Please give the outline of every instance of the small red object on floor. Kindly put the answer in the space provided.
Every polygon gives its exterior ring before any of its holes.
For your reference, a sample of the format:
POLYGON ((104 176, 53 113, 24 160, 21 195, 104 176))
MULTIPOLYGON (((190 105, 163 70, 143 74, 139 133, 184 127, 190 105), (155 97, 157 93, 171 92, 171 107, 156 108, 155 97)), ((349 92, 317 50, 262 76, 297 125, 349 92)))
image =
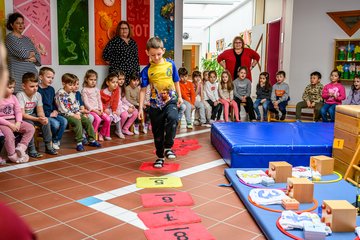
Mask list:
POLYGON ((170 172, 174 172, 179 170, 180 168, 180 164, 176 163, 167 163, 165 160, 164 166, 161 168, 156 168, 153 166, 154 162, 146 162, 142 163, 139 169, 139 170, 144 171, 157 171, 170 172))
POLYGON ((186 192, 165 192, 163 193, 153 193, 141 194, 141 198, 143 206, 146 207, 150 207, 169 206, 189 206, 194 205, 194 202, 190 194, 186 192))

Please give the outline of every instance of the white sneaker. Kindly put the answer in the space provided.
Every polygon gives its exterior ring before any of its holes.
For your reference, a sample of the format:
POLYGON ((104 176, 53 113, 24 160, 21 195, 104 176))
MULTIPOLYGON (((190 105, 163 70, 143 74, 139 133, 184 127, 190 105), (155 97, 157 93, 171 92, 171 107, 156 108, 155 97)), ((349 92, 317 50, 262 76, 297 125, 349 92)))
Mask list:
POLYGON ((123 133, 121 132, 115 131, 115 136, 116 134, 119 138, 124 139, 125 139, 125 137, 123 133))
POLYGON ((193 124, 195 126, 200 126, 201 124, 199 120, 195 120, 193 124))
POLYGON ((60 143, 59 142, 55 142, 53 143, 53 147, 55 150, 59 150, 60 148, 60 143))
POLYGON ((148 124, 144 123, 146 124, 143 124, 143 132, 145 135, 148 131, 148 124))
POLYGON ((107 141, 109 141, 113 139, 110 137, 106 137, 105 135, 104 139, 107 141))
POLYGON ((206 123, 202 123, 201 126, 204 127, 209 127, 210 129, 211 125, 211 124, 206 123))
POLYGON ((139 125, 137 124, 138 125, 134 125, 134 133, 135 135, 139 135, 139 125))

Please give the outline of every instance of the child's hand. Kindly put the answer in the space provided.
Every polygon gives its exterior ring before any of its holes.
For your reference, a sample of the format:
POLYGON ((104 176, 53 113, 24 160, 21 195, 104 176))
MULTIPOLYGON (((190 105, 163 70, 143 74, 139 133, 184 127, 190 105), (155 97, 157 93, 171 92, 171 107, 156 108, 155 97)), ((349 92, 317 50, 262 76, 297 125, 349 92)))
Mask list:
POLYGON ((38 117, 38 121, 43 125, 49 124, 48 123, 48 119, 45 117, 38 117))
POLYGON ((305 102, 307 102, 307 107, 310 108, 312 107, 312 105, 310 101, 309 100, 305 102))
POLYGON ((75 114, 73 114, 73 117, 78 120, 81 120, 81 116, 79 112, 75 114))
POLYGON ((128 110, 129 115, 130 114, 134 112, 134 108, 130 107, 128 110))
POLYGON ((16 122, 15 125, 17 127, 17 131, 19 131, 21 126, 21 122, 16 122))
POLYGON ((183 102, 183 99, 180 97, 178 97, 178 102, 177 103, 179 107, 183 102))
POLYGON ((55 109, 50 115, 50 117, 57 117, 58 115, 58 113, 55 109))
POLYGON ((140 108, 138 114, 138 119, 141 120, 142 120, 144 116, 143 117, 144 114, 143 109, 140 108))
POLYGON ((242 102, 246 102, 246 96, 242 96, 241 100, 242 98, 242 102))
POLYGON ((266 102, 266 98, 265 98, 260 101, 262 103, 266 102))
POLYGON ((108 115, 110 115, 110 110, 109 109, 105 109, 104 112, 108 115))
POLYGON ((9 128, 10 126, 10 129, 14 132, 18 132, 19 128, 15 125, 17 124, 10 123, 9 128))

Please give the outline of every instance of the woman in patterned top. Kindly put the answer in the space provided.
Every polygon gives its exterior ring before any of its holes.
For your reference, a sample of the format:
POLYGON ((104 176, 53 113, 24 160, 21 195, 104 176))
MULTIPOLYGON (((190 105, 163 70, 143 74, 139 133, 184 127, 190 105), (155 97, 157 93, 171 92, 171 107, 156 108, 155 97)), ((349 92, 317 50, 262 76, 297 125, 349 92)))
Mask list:
POLYGON ((129 83, 129 78, 131 74, 135 73, 139 74, 140 70, 138 51, 138 47, 135 41, 130 37, 132 36, 130 27, 129 23, 125 21, 121 21, 118 25, 116 30, 116 34, 108 43, 104 49, 103 54, 103 58, 109 65, 109 73, 116 73, 122 70, 125 74, 125 84, 128 85, 129 83))
POLYGON ((41 66, 41 57, 33 43, 30 39, 22 34, 25 28, 24 21, 24 16, 16 12, 9 15, 6 28, 11 31, 6 37, 6 46, 8 53, 8 65, 10 76, 15 79, 16 83, 15 92, 21 91, 22 81, 22 77, 24 73, 28 72, 32 72, 38 75, 37 68, 36 70, 35 66, 41 66))

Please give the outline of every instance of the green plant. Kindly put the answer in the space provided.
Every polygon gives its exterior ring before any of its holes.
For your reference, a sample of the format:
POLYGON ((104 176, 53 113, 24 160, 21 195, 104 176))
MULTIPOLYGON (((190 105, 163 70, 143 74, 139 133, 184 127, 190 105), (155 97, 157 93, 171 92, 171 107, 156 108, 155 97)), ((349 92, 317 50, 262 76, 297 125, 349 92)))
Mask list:
POLYGON ((218 80, 220 76, 223 71, 223 67, 217 62, 217 55, 213 54, 210 59, 208 59, 203 57, 201 60, 201 65, 203 70, 207 70, 209 71, 213 70, 216 71, 218 78, 218 80))

